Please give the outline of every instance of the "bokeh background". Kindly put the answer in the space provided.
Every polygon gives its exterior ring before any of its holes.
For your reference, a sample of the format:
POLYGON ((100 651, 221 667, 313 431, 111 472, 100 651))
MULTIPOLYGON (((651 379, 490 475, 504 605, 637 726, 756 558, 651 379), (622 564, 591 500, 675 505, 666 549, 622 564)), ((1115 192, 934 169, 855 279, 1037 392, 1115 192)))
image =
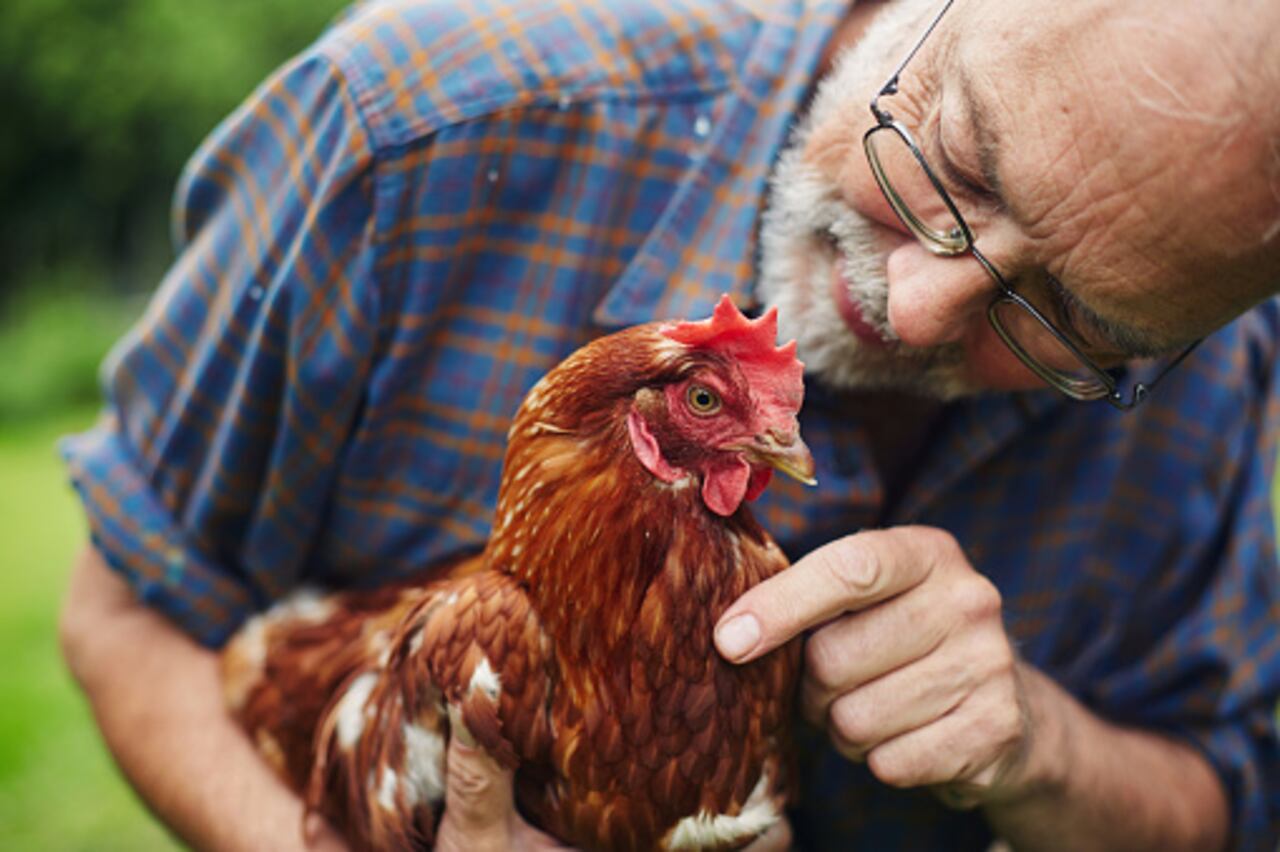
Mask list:
POLYGON ((90 716, 60 664, 55 635, 56 613, 72 557, 85 538, 85 525, 53 448, 58 435, 86 427, 97 415, 97 364, 142 306, 172 257, 167 217, 171 194, 184 161, 208 132, 275 67, 311 41, 344 5, 344 0, 0 0, 0 850, 168 850, 178 848, 126 788, 92 730, 90 716))

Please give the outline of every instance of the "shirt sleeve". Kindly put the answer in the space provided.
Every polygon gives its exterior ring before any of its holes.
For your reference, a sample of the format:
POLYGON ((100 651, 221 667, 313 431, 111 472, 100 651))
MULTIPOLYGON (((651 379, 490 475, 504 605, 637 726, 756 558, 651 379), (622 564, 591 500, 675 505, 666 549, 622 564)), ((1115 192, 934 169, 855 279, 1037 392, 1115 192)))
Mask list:
POLYGON ((149 603, 207 646, 219 646, 246 615, 297 583, 303 574, 347 433, 357 416, 377 334, 377 295, 373 281, 375 230, 373 159, 366 131, 338 68, 314 52, 284 67, 215 132, 189 163, 175 201, 175 231, 180 253, 141 320, 110 354, 102 369, 107 409, 96 427, 61 444, 70 474, 86 508, 92 539, 111 566, 149 603))
POLYGON ((1175 480, 1188 466, 1166 463, 1164 472, 1150 465, 1140 481, 1156 494, 1175 494, 1183 510, 1178 522, 1165 536, 1173 544, 1157 575, 1148 578, 1127 616, 1115 664, 1087 687, 1088 702, 1119 721, 1160 729, 1197 747, 1213 765, 1225 785, 1232 811, 1232 848, 1274 852, 1280 836, 1280 746, 1277 739, 1276 706, 1280 691, 1280 583, 1271 492, 1280 424, 1280 323, 1277 303, 1269 302, 1237 321, 1233 337, 1206 342, 1207 356, 1196 369, 1217 376, 1215 402, 1183 408, 1219 451, 1206 451, 1207 464, 1190 477, 1175 480))

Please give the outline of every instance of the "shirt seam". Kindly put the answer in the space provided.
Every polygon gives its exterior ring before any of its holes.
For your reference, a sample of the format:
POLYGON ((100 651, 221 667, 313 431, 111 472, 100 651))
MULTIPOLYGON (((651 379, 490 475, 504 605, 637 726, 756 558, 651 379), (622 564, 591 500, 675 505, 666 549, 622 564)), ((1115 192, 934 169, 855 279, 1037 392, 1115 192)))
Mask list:
POLYGON ((364 72, 359 62, 347 61, 353 56, 356 45, 341 33, 333 33, 330 40, 344 49, 336 52, 323 45, 317 50, 343 77, 344 87, 372 144, 371 149, 375 154, 383 150, 410 146, 447 128, 532 107, 556 106, 565 95, 578 102, 641 103, 666 99, 708 99, 722 95, 740 84, 739 74, 732 67, 715 69, 719 77, 692 83, 669 84, 643 88, 610 86, 555 86, 553 81, 540 81, 541 85, 523 87, 512 94, 476 97, 468 100, 466 109, 458 117, 447 117, 435 112, 429 117, 406 118, 400 131, 386 130, 388 111, 377 104, 377 86, 364 72))
POLYGON ((377 274, 379 263, 385 241, 382 235, 381 201, 383 178, 383 157, 373 129, 360 106, 358 94, 353 87, 350 71, 335 57, 324 51, 317 51, 317 55, 336 75, 340 93, 355 119, 367 152, 367 160, 355 172, 357 182, 360 175, 369 175, 368 212, 365 227, 365 237, 371 253, 366 279, 368 283, 370 322, 377 341, 377 331, 382 325, 383 296, 377 274))

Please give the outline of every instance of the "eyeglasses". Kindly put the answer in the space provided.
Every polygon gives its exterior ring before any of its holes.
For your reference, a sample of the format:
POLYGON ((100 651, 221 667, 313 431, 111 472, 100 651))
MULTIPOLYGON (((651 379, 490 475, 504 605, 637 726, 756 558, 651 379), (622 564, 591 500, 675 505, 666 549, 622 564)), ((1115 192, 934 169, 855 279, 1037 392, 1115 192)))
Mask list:
POLYGON ((1149 383, 1135 382, 1127 393, 1121 389, 1115 372, 1102 368, 1028 300, 1014 291, 997 269, 975 245, 975 237, 955 203, 927 161, 911 133, 879 104, 881 98, 897 94, 900 75, 955 0, 948 0, 922 36, 869 105, 877 123, 863 135, 863 145, 878 186, 902 223, 931 253, 942 256, 972 255, 993 279, 997 292, 987 310, 987 317, 999 337, 1021 362, 1048 384, 1072 399, 1084 401, 1104 399, 1117 409, 1128 410, 1140 403, 1164 376, 1196 347, 1198 340, 1167 363, 1149 383))

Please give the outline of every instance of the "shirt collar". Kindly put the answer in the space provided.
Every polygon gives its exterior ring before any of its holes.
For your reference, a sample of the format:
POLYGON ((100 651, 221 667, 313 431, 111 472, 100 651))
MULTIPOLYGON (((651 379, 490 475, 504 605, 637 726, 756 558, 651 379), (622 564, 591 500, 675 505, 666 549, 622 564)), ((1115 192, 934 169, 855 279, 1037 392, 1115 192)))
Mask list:
POLYGON ((923 459, 916 479, 885 522, 896 524, 919 522, 931 505, 942 495, 950 492, 960 480, 994 457, 1034 424, 1064 415, 1072 403, 1054 389, 1046 388, 1024 392, 987 394, 957 401, 948 406, 947 417, 937 436, 930 443, 927 455, 923 459))

